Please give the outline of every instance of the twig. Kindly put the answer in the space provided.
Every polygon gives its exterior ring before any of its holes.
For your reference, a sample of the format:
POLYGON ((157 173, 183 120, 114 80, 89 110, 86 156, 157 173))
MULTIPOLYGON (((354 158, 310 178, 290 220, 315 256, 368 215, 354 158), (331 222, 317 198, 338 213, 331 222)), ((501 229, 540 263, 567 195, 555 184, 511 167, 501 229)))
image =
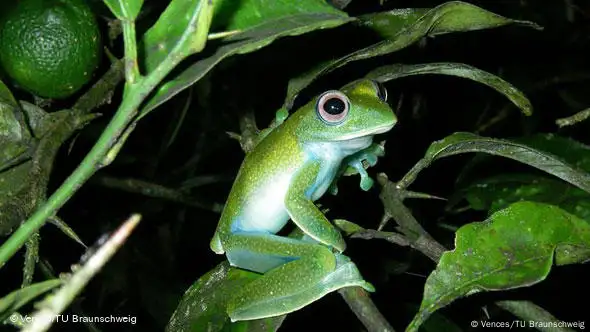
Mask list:
POLYGON ((372 239, 383 239, 394 244, 401 246, 410 246, 410 241, 405 237, 401 234, 393 232, 386 232, 378 231, 370 229, 366 229, 366 230, 352 234, 351 238, 358 238, 367 240, 372 239))
POLYGON ((504 120, 509 116, 510 112, 509 113, 511 106, 512 108, 512 104, 507 104, 506 106, 501 109, 498 113, 486 122, 480 125, 475 131, 475 133, 480 134, 484 132, 494 125, 504 120))
POLYGON ((360 287, 348 287, 338 290, 338 291, 350 308, 367 329, 369 332, 393 332, 395 331, 383 316, 370 298, 369 294, 365 290, 360 287))
POLYGON ((110 103, 115 89, 124 78, 124 68, 123 61, 117 60, 111 64, 110 68, 84 95, 79 98, 72 108, 78 110, 84 114, 90 113, 92 111, 102 105, 110 103))
POLYGON ((30 237, 26 243, 25 259, 24 263, 23 272, 23 280, 21 284, 21 288, 31 285, 35 271, 35 267, 39 257, 39 248, 40 236, 38 231, 30 237))
POLYGON ((57 228, 73 240, 80 244, 82 246, 86 248, 88 248, 87 247, 78 235, 74 232, 72 228, 68 225, 60 218, 56 216, 48 218, 48 222, 50 223, 57 227, 57 228))
POLYGON ((180 184, 178 189, 182 191, 197 188, 203 186, 226 182, 231 182, 235 179, 235 175, 233 176, 228 176, 213 174, 215 175, 202 175, 196 176, 189 178, 181 183, 180 184))
MULTIPOLYGON (((560 321, 544 309, 528 301, 497 301, 495 304, 518 317, 528 322, 551 323, 556 323, 560 321)), ((573 332, 573 329, 562 327, 548 327, 543 325, 535 326, 537 330, 545 332, 573 332)))
POLYGON ((82 290, 86 285, 99 271, 104 265, 115 253, 122 245, 129 236, 140 220, 140 215, 134 214, 97 250, 95 254, 90 257, 83 266, 78 269, 64 285, 61 289, 51 296, 47 297, 45 301, 40 304, 40 308, 31 318, 31 323, 22 329, 23 332, 34 332, 47 331, 55 320, 54 318, 63 312, 82 290))
MULTIPOLYGON (((566 75, 552 77, 542 80, 523 90, 527 94, 531 94, 549 87, 553 85, 568 84, 589 80, 590 78, 590 73, 586 72, 577 72, 566 75)), ((478 126, 476 133, 480 134, 484 132, 494 125, 507 118, 509 109, 514 105, 511 103, 507 103, 495 116, 485 123, 478 126)))
POLYGON ((581 111, 571 116, 563 118, 558 119, 555 121, 556 125, 560 127, 561 128, 566 126, 570 126, 583 121, 590 117, 590 108, 581 111))
POLYGON ((150 197, 163 199, 202 209, 218 213, 222 211, 223 207, 223 204, 213 203, 202 203, 201 200, 195 197, 190 197, 179 191, 156 184, 132 178, 122 179, 106 176, 101 176, 91 180, 91 183, 99 184, 105 187, 117 189, 133 193, 138 193, 150 197))

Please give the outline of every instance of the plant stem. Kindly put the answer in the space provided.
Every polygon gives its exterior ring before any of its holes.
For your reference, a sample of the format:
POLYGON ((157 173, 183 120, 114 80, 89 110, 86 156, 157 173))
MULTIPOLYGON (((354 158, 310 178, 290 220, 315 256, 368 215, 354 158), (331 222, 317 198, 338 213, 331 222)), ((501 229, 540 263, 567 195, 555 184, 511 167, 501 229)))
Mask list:
POLYGON ((140 78, 140 76, 137 58, 137 50, 135 29, 135 25, 134 21, 127 20, 123 20, 122 22, 124 38, 125 56, 125 76, 127 83, 131 86, 135 84, 140 78))
POLYGON ((104 156, 110 149, 117 140, 124 128, 130 123, 140 104, 143 99, 143 94, 139 93, 129 93, 121 105, 119 109, 96 143, 78 167, 50 197, 47 202, 40 207, 27 221, 20 226, 0 248, 0 268, 18 251, 27 240, 31 234, 35 233, 44 223, 46 219, 54 215, 80 187, 97 169, 104 156))
MULTIPOLYGON (((91 150, 76 169, 39 209, 22 224, 0 248, 0 268, 22 247, 29 237, 39 229, 49 217, 53 216, 86 181, 99 169, 106 164, 104 159, 115 145, 121 146, 131 131, 129 125, 135 123, 141 117, 136 117, 139 108, 144 100, 177 64, 190 54, 185 53, 184 48, 180 45, 175 46, 171 53, 146 77, 140 77, 137 62, 137 50, 134 24, 133 20, 122 20, 125 48, 126 85, 123 100, 116 113, 91 150)), ((212 15, 212 5, 201 0, 204 6, 194 20, 198 20, 198 29, 192 29, 182 42, 192 43, 192 53, 200 52, 205 46, 208 31, 212 15)), ((108 156, 107 161, 112 159, 116 153, 108 156)))
POLYGON ((360 287, 347 287, 339 290, 338 291, 345 300, 351 309, 369 332, 395 332, 395 331, 388 322, 375 305, 366 291, 360 287))

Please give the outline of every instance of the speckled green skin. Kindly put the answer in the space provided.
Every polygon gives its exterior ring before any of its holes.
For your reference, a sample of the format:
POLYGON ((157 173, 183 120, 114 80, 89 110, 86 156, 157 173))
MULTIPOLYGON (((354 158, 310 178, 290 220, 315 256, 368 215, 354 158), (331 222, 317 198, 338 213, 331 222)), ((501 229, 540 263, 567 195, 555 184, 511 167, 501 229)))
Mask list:
MULTIPOLYGON (((368 80, 359 80, 340 89, 350 100, 349 114, 344 121, 336 125, 323 122, 316 111, 318 96, 267 134, 245 158, 233 185, 211 245, 212 250, 219 254, 227 254, 230 265, 265 274, 236 292, 228 305, 228 313, 232 321, 270 317, 294 311, 324 295, 324 285, 329 285, 330 291, 337 289, 339 277, 329 278, 342 265, 337 262, 348 262, 341 253, 345 248, 345 243, 340 233, 314 204, 328 189, 347 163, 354 166, 359 164, 358 159, 345 159, 357 155, 364 158, 368 156, 364 151, 372 151, 372 135, 390 130, 396 122, 395 115, 387 103, 379 98, 379 92, 374 83, 368 80), (306 241, 274 235, 283 228, 290 218, 311 239, 306 241)), ((341 288, 350 284, 349 280, 342 283, 341 288)))

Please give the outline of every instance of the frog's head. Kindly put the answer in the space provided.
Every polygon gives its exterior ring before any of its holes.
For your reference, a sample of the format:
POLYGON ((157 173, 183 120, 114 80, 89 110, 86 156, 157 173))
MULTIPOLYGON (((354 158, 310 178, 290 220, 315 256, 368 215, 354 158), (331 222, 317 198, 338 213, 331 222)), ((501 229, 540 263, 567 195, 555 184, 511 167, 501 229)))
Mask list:
POLYGON ((339 142, 369 139, 374 135, 389 131, 397 121, 395 114, 386 101, 387 92, 379 83, 365 78, 348 84, 339 90, 331 90, 319 95, 293 115, 300 120, 297 130, 297 136, 305 141, 326 142, 339 142))

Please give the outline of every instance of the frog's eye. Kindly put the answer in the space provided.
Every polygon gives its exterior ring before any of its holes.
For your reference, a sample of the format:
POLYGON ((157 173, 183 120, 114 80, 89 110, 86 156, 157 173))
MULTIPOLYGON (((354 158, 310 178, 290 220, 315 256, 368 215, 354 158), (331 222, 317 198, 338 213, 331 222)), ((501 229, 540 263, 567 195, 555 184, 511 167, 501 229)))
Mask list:
POLYGON ((383 102, 387 102, 387 99, 388 95, 387 90, 380 82, 374 81, 373 80, 374 87, 375 85, 375 90, 377 91, 377 95, 383 102))
POLYGON ((333 90, 326 92, 319 97, 316 107, 316 110, 319 116, 325 123, 330 124, 338 124, 342 122, 346 117, 349 111, 350 103, 348 97, 341 92, 333 90))

